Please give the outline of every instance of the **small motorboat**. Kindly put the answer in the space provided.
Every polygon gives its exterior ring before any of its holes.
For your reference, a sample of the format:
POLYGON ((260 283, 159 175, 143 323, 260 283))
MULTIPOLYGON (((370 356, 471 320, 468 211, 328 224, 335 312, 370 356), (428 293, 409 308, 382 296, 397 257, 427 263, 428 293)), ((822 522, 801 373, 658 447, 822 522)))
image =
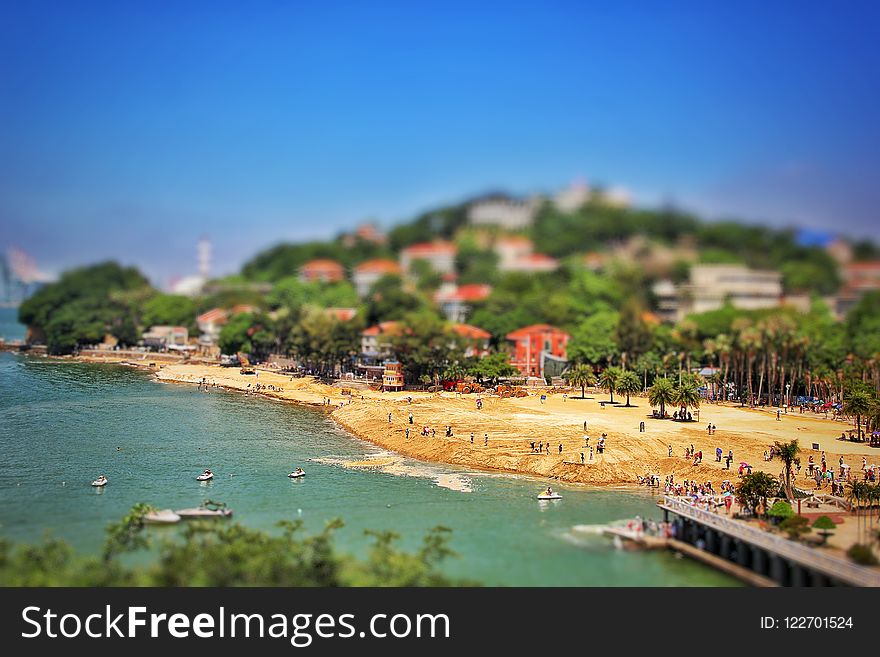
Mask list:
POLYGON ((173 524, 179 522, 182 517, 170 509, 162 510, 152 511, 144 515, 143 519, 145 523, 152 524, 173 524))
POLYGON ((288 477, 292 479, 304 477, 306 473, 300 468, 295 468, 297 469, 287 475, 289 476, 288 477))
POLYGON ((206 469, 204 472, 196 477, 196 481, 208 481, 213 479, 215 474, 210 470, 206 469))
POLYGON ((91 486, 96 487, 101 487, 106 486, 109 480, 103 475, 100 475, 97 479, 91 482, 91 486))
POLYGON ((174 512, 182 519, 228 518, 232 516, 232 510, 228 508, 225 503, 207 500, 199 507, 179 510, 174 512))

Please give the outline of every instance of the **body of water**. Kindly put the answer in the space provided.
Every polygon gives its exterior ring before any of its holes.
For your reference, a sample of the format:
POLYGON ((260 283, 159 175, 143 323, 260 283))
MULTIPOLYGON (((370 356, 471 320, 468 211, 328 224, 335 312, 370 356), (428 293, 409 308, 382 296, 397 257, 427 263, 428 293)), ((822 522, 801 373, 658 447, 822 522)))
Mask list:
POLYGON ((341 549, 362 554, 368 544, 363 529, 396 530, 404 547, 415 548, 429 528, 442 524, 453 529, 451 547, 461 556, 446 565, 447 572, 493 585, 635 585, 668 586, 733 585, 737 582, 701 565, 665 552, 643 553, 616 550, 605 537, 571 529, 578 525, 596 526, 637 515, 656 518, 655 497, 645 493, 558 486, 565 499, 547 504, 534 499, 546 482, 511 476, 469 472, 451 467, 404 459, 391 472, 352 470, 342 464, 381 453, 378 449, 346 433, 319 411, 237 394, 155 382, 148 374, 122 367, 64 362, 0 352, 0 537, 33 542, 49 531, 84 551, 97 551, 103 540, 103 528, 140 501, 165 509, 197 506, 206 498, 224 501, 234 510, 236 519, 250 526, 272 529, 279 520, 301 518, 309 529, 318 530, 330 519, 342 518, 347 525, 337 535, 341 549), (200 484, 194 477, 208 467, 217 475, 212 483, 200 484), (88 483, 102 473, 111 481, 105 489, 93 489, 88 483), (307 477, 291 481, 285 475, 298 465, 306 469, 307 477))
POLYGON ((0 338, 10 341, 15 340, 23 340, 25 336, 26 327, 18 322, 17 318, 18 312, 18 308, 10 307, 0 307, 0 338))

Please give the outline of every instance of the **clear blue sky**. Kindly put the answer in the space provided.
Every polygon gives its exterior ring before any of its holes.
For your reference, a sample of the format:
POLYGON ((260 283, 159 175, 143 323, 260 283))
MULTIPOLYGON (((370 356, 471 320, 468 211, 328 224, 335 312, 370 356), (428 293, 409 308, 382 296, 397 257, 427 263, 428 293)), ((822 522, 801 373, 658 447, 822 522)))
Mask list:
POLYGON ((205 233, 215 242, 215 273, 229 272, 267 243, 328 236, 369 216, 389 225, 430 207, 494 187, 518 193, 557 189, 577 177, 627 187, 647 205, 667 200, 708 215, 840 230, 853 235, 876 235, 880 162, 880 13, 877 2, 422 2, 109 2, 0 1, 0 249, 17 244, 50 271, 109 257, 140 266, 158 282, 195 270, 195 241, 205 233))

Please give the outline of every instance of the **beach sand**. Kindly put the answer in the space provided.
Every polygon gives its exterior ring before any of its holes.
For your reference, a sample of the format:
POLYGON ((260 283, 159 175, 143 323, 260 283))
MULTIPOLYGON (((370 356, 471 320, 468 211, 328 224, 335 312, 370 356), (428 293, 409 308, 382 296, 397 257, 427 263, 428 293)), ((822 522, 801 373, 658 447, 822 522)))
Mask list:
MULTIPOLYGON (((699 422, 685 423, 650 418, 651 408, 644 397, 632 397, 632 407, 599 405, 609 397, 604 393, 587 393, 587 399, 549 395, 543 404, 539 395, 507 399, 484 395, 482 411, 476 409, 476 394, 457 396, 453 393, 390 393, 353 389, 351 396, 343 395, 341 388, 324 385, 310 378, 295 378, 263 369, 258 376, 240 374, 238 368, 183 363, 164 365, 154 373, 159 381, 198 384, 203 378, 224 388, 243 391, 257 383, 284 388, 280 391, 262 390, 264 396, 315 406, 326 410, 336 422, 362 439, 396 453, 420 459, 458 465, 479 470, 495 470, 593 485, 636 485, 638 476, 651 473, 663 478, 674 472, 676 480, 712 481, 735 480, 741 460, 778 477, 783 467, 778 459, 764 463, 762 456, 773 442, 797 438, 804 452, 800 457, 805 468, 810 452, 818 464, 821 452, 809 449, 814 442, 826 451, 827 463, 836 470, 841 453, 856 475, 860 474, 863 454, 872 463, 880 461, 880 450, 834 439, 850 425, 811 414, 790 413, 777 422, 774 410, 745 409, 732 405, 703 405, 699 422), (589 459, 589 448, 584 449, 584 420, 593 447, 602 433, 607 433, 606 452, 589 459), (734 461, 729 472, 714 460, 715 447, 734 451, 734 461), (703 463, 695 466, 683 454, 691 444, 703 452, 703 463), (533 454, 529 442, 550 442, 550 454, 533 454), (437 432, 434 438, 421 436, 420 430, 426 425, 437 432), (718 431, 710 437, 705 428, 712 422, 718 431), (453 438, 445 437, 445 426, 452 425, 453 438), (638 432, 641 421, 645 422, 646 432, 638 432), (667 446, 672 445, 673 457, 667 456, 667 446), (483 445, 486 432, 489 436, 488 447, 483 445), (583 450, 587 463, 579 462, 583 450), (329 396, 331 406, 322 403, 329 396), (413 425, 407 421, 412 412, 413 425)), ((812 490, 812 481, 802 477, 795 483, 812 490)), ((353 468, 380 464, 352 463, 353 468)))

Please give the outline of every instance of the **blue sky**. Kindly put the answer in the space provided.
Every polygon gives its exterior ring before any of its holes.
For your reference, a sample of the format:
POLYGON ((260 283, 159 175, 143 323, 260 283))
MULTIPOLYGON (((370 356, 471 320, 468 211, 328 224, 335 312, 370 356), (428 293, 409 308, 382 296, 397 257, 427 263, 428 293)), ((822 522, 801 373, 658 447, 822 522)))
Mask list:
POLYGON ((1 0, 0 5, 0 248, 23 247, 49 271, 110 257, 139 266, 158 283, 195 270, 195 240, 207 234, 215 244, 215 273, 231 272, 261 247, 283 240, 329 236, 369 216, 389 225, 422 210, 492 188, 519 193, 555 190, 577 178, 627 187, 642 204, 670 201, 706 215, 837 230, 860 237, 877 234, 880 76, 880 12, 869 2, 443 2, 54 2, 1 0))

